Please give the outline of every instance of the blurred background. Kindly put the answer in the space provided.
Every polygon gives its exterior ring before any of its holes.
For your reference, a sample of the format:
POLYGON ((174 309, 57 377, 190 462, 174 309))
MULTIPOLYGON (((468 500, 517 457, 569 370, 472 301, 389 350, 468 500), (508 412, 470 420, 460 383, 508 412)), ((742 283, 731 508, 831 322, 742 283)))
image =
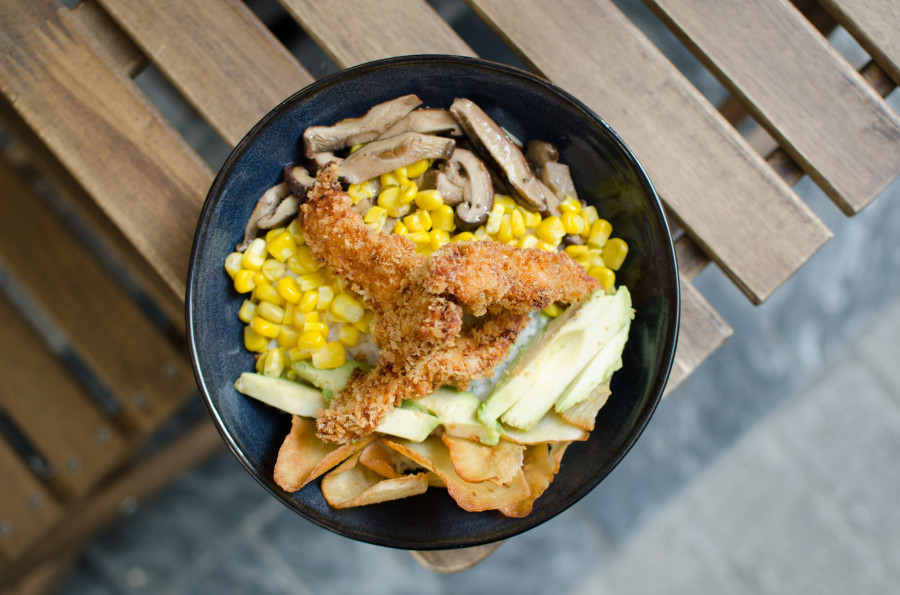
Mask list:
MULTIPOLYGON (((708 266, 693 283, 735 331, 733 336, 662 402, 645 433, 627 457, 599 487, 563 515, 507 542, 476 568, 454 575, 437 575, 422 568, 406 552, 366 545, 331 534, 298 517, 270 498, 224 448, 142 504, 124 502, 119 519, 91 540, 60 579, 56 592, 69 594, 196 593, 463 593, 501 590, 518 594, 643 593, 900 593, 900 510, 895 503, 900 490, 900 277, 900 184, 896 183, 863 212, 848 219, 805 177, 795 188, 836 236, 762 306, 753 306, 715 266, 708 266)), ((228 147, 152 65, 136 78, 137 84, 216 171, 228 154, 228 147)), ((621 0, 616 3, 715 106, 729 94, 641 3, 621 0)), ((249 0, 247 4, 316 78, 338 69, 274 0, 249 0)), ((481 57, 517 66, 524 65, 461 0, 431 0, 431 4, 481 57)), ((155 438, 158 445, 207 414, 197 396, 155 438)), ((869 56, 839 27, 828 38, 855 68, 865 63, 869 56)), ((750 119, 741 131, 750 138, 761 133, 750 119)), ((15 295, 15 283, 0 274, 5 293, 15 295)), ((4 150, 14 155, 17 147, 4 135, 4 150)), ((887 100, 896 112, 900 101, 895 91, 887 100)))

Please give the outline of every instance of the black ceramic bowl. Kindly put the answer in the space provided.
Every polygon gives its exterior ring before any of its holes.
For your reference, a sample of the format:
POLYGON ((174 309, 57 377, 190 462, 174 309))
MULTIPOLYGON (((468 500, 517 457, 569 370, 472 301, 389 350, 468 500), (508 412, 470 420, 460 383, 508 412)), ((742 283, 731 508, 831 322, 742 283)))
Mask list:
POLYGON ((615 132, 577 99, 550 83, 520 70, 476 59, 444 56, 415 56, 372 62, 331 75, 296 93, 266 115, 233 151, 214 181, 202 211, 196 231, 187 282, 187 328, 193 366, 204 399, 224 439, 242 464, 274 497, 309 520, 339 534, 362 541, 399 548, 427 550, 471 546, 507 538, 534 527, 565 510, 593 489, 626 454, 646 425, 660 399, 673 359, 679 319, 679 286, 673 246, 661 205, 641 166, 615 132), (468 97, 519 139, 544 139, 558 146, 562 161, 570 166, 580 197, 592 204, 614 225, 614 234, 626 240, 631 250, 616 280, 630 287, 636 314, 623 358, 623 368, 614 375, 611 398, 599 414, 595 429, 586 442, 573 444, 565 454, 559 474, 525 519, 508 519, 495 512, 471 513, 462 511, 443 490, 432 489, 422 496, 355 509, 335 510, 326 505, 317 482, 293 494, 284 493, 271 479, 277 452, 291 424, 289 416, 238 394, 231 384, 242 372, 253 370, 253 356, 242 347, 242 324, 236 315, 243 298, 234 291, 223 267, 224 259, 235 247, 257 198, 280 179, 283 166, 301 158, 300 133, 309 125, 328 125, 346 117, 360 116, 375 104, 408 93, 416 93, 428 107, 448 107, 455 97, 468 97))

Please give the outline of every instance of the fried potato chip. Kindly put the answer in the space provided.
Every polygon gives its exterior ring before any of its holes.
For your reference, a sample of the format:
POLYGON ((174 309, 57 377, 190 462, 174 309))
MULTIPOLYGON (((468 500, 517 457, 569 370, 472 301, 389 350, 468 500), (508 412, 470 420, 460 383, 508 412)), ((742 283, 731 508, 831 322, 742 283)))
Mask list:
POLYGON ((567 422, 589 432, 594 429, 595 419, 599 411, 606 403, 611 393, 608 382, 600 385, 590 393, 587 399, 568 408, 560 414, 567 422))
POLYGON ((428 488, 428 482, 425 473, 399 476, 395 478, 387 479, 363 465, 359 463, 360 452, 347 459, 323 478, 321 485, 323 496, 331 507, 338 509, 363 506, 423 494, 428 488))
POLYGON ((527 498, 530 492, 524 474, 521 469, 509 483, 500 486, 488 481, 475 483, 466 481, 459 477, 453 466, 448 449, 438 437, 431 437, 422 442, 416 443, 404 440, 383 439, 386 445, 405 455, 439 476, 446 486, 449 494, 465 511, 479 511, 495 509, 527 498))
POLYGON ((511 442, 501 441, 493 446, 487 446, 469 439, 450 436, 445 433, 440 437, 448 448, 453 468, 462 479, 469 482, 478 482, 490 480, 502 485, 511 481, 522 467, 524 447, 511 442))
POLYGON ((530 445, 525 449, 523 466, 524 474, 530 490, 529 496, 517 502, 500 507, 499 511, 505 516, 515 518, 521 518, 530 514, 535 501, 548 488, 559 469, 562 457, 565 450, 570 443, 560 443, 530 445))
POLYGON ((519 430, 505 425, 503 439, 519 444, 528 445, 543 443, 580 441, 587 440, 588 432, 568 422, 555 412, 549 412, 529 430, 519 430))
POLYGON ((288 492, 295 492, 366 446, 374 440, 374 436, 364 438, 354 443, 338 445, 324 443, 316 435, 315 420, 294 415, 290 433, 286 436, 277 456, 273 477, 275 483, 288 492))
POLYGON ((397 453, 383 444, 380 440, 376 440, 360 452, 359 463, 385 478, 393 479, 401 476, 401 473, 395 468, 393 458, 397 453))

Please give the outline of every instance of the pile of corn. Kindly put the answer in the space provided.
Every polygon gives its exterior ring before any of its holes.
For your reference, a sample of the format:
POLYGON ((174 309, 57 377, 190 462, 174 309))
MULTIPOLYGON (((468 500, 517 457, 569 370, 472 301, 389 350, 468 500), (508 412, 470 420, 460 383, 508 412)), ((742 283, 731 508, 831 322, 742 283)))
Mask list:
MULTIPOLYGON (((256 370, 268 376, 293 376, 289 365, 308 358, 317 369, 337 368, 347 361, 347 349, 358 346, 363 336, 371 332, 373 313, 363 299, 345 287, 343 281, 315 259, 305 243, 297 220, 284 228, 273 229, 251 242, 244 252, 234 252, 226 258, 225 267, 239 293, 248 295, 237 314, 244 323, 244 346, 258 355, 256 370)), ((612 227, 608 221, 599 218, 595 207, 583 205, 570 196, 560 203, 560 216, 543 217, 518 205, 511 197, 497 194, 486 223, 475 230, 457 233, 453 210, 436 190, 419 190, 414 181, 431 166, 431 160, 422 160, 412 165, 350 187, 347 191, 355 205, 363 201, 373 203, 363 214, 364 223, 376 231, 406 236, 414 242, 419 253, 430 254, 449 242, 495 240, 519 247, 558 251, 565 234, 579 235, 585 243, 567 246, 563 249, 609 292, 615 285, 615 274, 627 256, 628 246, 622 239, 610 238, 612 227)), ((544 311, 551 316, 557 316, 561 310, 555 303, 544 311)))

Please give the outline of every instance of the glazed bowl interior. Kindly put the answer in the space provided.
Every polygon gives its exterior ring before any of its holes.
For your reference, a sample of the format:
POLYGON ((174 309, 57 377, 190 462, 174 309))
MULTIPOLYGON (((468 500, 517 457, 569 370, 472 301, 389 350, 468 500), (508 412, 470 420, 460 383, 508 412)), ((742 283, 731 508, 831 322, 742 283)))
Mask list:
POLYGON ((250 474, 276 498, 307 519, 343 536, 380 545, 419 550, 472 546, 507 538, 544 522, 575 503, 605 478, 638 438, 659 401, 672 364, 678 328, 679 288, 673 245, 660 202, 639 163, 615 133, 601 119, 572 96, 544 80, 516 69, 476 59, 444 56, 414 56, 369 63, 329 76, 294 94, 264 117, 233 151, 214 181, 198 222, 189 269, 186 317, 192 362, 203 397, 225 441, 250 474), (636 313, 623 357, 623 367, 613 377, 611 398, 598 415, 596 427, 587 441, 573 444, 565 454, 559 474, 525 519, 508 519, 496 512, 469 513, 460 509, 443 490, 432 489, 422 496, 355 509, 333 510, 326 503, 316 482, 290 495, 273 483, 272 474, 278 449, 290 427, 290 416, 236 393, 232 383, 242 372, 254 370, 254 356, 242 347, 242 324, 236 316, 244 297, 235 292, 223 268, 224 259, 241 239, 247 219, 261 193, 280 181, 283 166, 301 160, 301 135, 306 126, 331 124, 343 118, 360 116, 375 104, 408 93, 416 93, 427 107, 448 107, 457 96, 471 99, 518 139, 543 139, 557 145, 561 162, 569 164, 579 195, 614 225, 614 235, 626 240, 631 250, 616 279, 630 288, 636 313))

